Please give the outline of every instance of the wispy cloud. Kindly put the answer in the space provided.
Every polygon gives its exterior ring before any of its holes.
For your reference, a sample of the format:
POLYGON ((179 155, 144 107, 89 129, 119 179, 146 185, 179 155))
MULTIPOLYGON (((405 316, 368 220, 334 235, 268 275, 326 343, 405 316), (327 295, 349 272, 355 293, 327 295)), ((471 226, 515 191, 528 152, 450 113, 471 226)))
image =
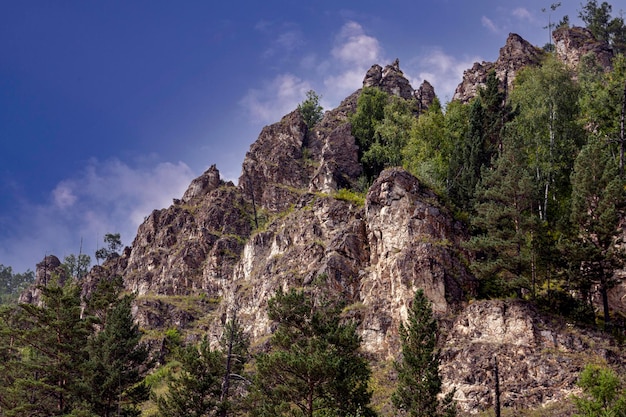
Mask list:
POLYGON ((452 99, 455 89, 462 80, 463 72, 472 67, 474 63, 482 61, 481 57, 475 56, 456 57, 445 53, 441 48, 433 48, 427 52, 416 57, 409 62, 406 72, 408 74, 417 74, 410 79, 411 83, 416 89, 425 79, 435 87, 436 93, 440 100, 444 103, 452 99))
POLYGON ((91 160, 78 175, 59 182, 53 190, 47 203, 36 205, 23 202, 19 215, 14 218, 10 230, 10 238, 5 242, 0 242, 0 258, 2 263, 13 266, 16 271, 31 269, 47 254, 54 254, 60 258, 79 251, 81 237, 84 241, 83 252, 93 256, 105 233, 120 233, 124 244, 129 245, 134 238, 138 226, 153 209, 167 207, 172 203, 172 199, 181 197, 194 175, 185 163, 155 162, 150 158, 133 166, 116 159, 104 161, 91 160))
POLYGON ((494 21, 493 21, 489 18, 485 16, 482 16, 481 21, 482 26, 486 28, 491 32, 497 34, 501 33, 501 29, 496 25, 494 21))
POLYGON ((533 17, 530 11, 529 11, 525 8, 521 7, 517 7, 519 8, 514 9, 512 13, 513 16, 520 20, 532 21, 533 17))
POLYGON ((250 89, 240 102, 247 112, 252 121, 263 123, 272 123, 277 121, 286 114, 294 110, 297 106, 304 98, 307 91, 311 89, 311 84, 290 73, 281 74, 270 80, 262 84, 260 88, 250 89))
POLYGON ((384 64, 383 49, 378 39, 366 33, 365 29, 358 23, 354 21, 348 21, 340 29, 330 53, 333 64, 326 67, 334 73, 325 76, 324 83, 326 94, 331 102, 337 102, 355 90, 361 87, 365 73, 374 64, 384 64))

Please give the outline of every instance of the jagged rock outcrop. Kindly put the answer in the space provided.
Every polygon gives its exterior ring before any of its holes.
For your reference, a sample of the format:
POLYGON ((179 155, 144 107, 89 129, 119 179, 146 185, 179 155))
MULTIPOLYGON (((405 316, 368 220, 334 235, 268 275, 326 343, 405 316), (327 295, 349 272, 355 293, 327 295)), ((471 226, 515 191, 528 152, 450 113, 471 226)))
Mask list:
POLYGON ((433 102, 436 97, 435 89, 428 81, 424 80, 420 86, 415 92, 415 97, 418 102, 418 107, 420 112, 427 110, 428 108, 433 102))
MULTIPOLYGON (((168 208, 153 211, 140 226, 132 245, 119 256, 93 269, 84 280, 84 296, 100 281, 121 274, 126 290, 137 293, 133 313, 151 346, 158 350, 166 328, 177 327, 191 342, 207 334, 216 343, 226 320, 234 311, 252 341, 253 349, 262 350, 274 327, 267 315, 267 301, 280 289, 310 287, 345 301, 344 317, 357 319, 364 350, 373 363, 382 384, 395 377, 389 365, 400 353, 398 327, 405 320, 416 289, 423 288, 441 324, 442 373, 446 389, 456 387, 460 407, 474 413, 490 406, 491 361, 497 354, 501 370, 504 405, 531 406, 562 400, 575 390, 575 380, 585 358, 592 354, 613 362, 624 358, 596 334, 548 320, 526 303, 516 301, 485 301, 470 303, 478 285, 467 269, 468 257, 461 243, 469 237, 462 222, 457 221, 438 196, 408 172, 398 167, 383 171, 364 196, 337 192, 342 188, 353 189, 363 171, 348 117, 355 112, 360 90, 347 97, 339 107, 325 113, 321 121, 309 129, 297 109, 279 122, 264 128, 246 155, 238 185, 223 181, 214 165, 193 181, 183 195, 168 208)), ((491 68, 510 77, 523 66, 536 64, 542 53, 514 34, 510 36, 497 62, 478 64, 467 74, 468 84, 459 91, 468 100, 491 68)), ((421 111, 435 100, 434 88, 427 81, 415 92, 396 62, 383 68, 375 64, 368 72, 362 85, 379 88, 408 100, 416 100, 421 111)), ((44 274, 37 270, 37 282, 44 282, 60 261, 46 258, 44 274)), ((37 295, 24 293, 26 303, 35 301, 37 295)))
POLYGON ((577 69, 582 58, 586 55, 591 54, 595 56, 596 63, 607 70, 612 67, 613 51, 607 42, 600 41, 596 40, 590 30, 580 27, 563 27, 554 31, 553 36, 554 44, 557 58, 564 63, 571 69, 577 69))
POLYGON ((128 289, 140 295, 150 294, 161 295, 187 295, 202 292, 210 296, 219 296, 222 288, 222 282, 230 278, 233 263, 237 260, 243 246, 242 242, 250 235, 252 209, 244 199, 240 190, 231 183, 226 183, 219 178, 219 173, 213 165, 200 178, 195 179, 184 194, 183 199, 166 209, 153 211, 139 228, 124 273, 125 282, 128 289))
POLYGON ((464 71, 463 80, 456 89, 452 100, 458 100, 465 103, 469 101, 477 95, 480 88, 484 86, 490 71, 495 71, 497 77, 500 81, 503 88, 511 88, 516 75, 519 70, 527 66, 538 65, 542 59, 543 53, 540 49, 532 45, 517 34, 511 33, 508 37, 505 44, 500 50, 498 59, 494 62, 489 62, 475 63, 471 69, 464 71))
POLYGON ((36 265, 35 280, 33 284, 28 287, 25 291, 20 294, 19 301, 21 303, 40 305, 42 301, 41 298, 41 291, 38 287, 45 286, 53 280, 57 281, 59 285, 63 285, 67 279, 67 272, 57 257, 53 255, 46 255, 43 260, 36 265))
POLYGON ((456 387, 455 397, 463 411, 476 412, 493 407, 494 371, 494 360, 498 360, 502 407, 529 408, 564 402, 571 394, 580 392, 576 384, 578 374, 589 361, 603 360, 614 366, 623 367, 624 356, 617 345, 600 333, 571 325, 539 314, 531 304, 518 300, 485 300, 473 303, 457 315, 448 332, 443 343, 441 371, 446 391, 456 387))

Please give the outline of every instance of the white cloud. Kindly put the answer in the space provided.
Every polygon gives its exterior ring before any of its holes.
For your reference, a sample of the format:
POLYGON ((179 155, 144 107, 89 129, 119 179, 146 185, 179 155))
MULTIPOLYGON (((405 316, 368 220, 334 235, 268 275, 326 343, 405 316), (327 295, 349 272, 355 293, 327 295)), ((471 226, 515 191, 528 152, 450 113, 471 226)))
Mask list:
POLYGON ((335 40, 334 46, 331 50, 332 64, 327 63, 320 65, 334 74, 324 77, 325 94, 326 102, 330 102, 336 105, 349 94, 362 86, 362 82, 367 70, 374 64, 385 64, 382 47, 377 39, 367 34, 362 26, 358 22, 350 21, 344 24, 335 40))
POLYGON ((366 34, 362 26, 356 22, 350 21, 343 26, 337 38, 336 44, 331 53, 333 57, 348 65, 358 66, 371 65, 376 62, 376 60, 380 58, 381 48, 377 39, 366 34))
POLYGON ((458 58, 447 54, 442 50, 438 48, 434 48, 424 54, 413 59, 408 65, 406 71, 407 74, 418 74, 410 79, 413 88, 418 88, 421 83, 426 80, 434 86, 437 95, 443 103, 451 100, 454 94, 455 89, 462 80, 463 72, 472 67, 474 63, 482 61, 480 57, 475 56, 458 58))
POLYGON ((0 263, 11 265, 17 272, 35 268, 35 264, 48 254, 53 254, 62 259, 70 253, 78 253, 83 238, 83 252, 93 256, 105 233, 120 233, 124 244, 129 245, 135 237, 138 225, 154 210, 169 206, 174 198, 180 198, 195 175, 185 163, 155 162, 149 159, 133 166, 116 159, 104 161, 91 160, 79 174, 60 182, 51 192, 50 202, 39 205, 24 203, 20 215, 15 218, 11 227, 10 242, 0 242, 0 263))
POLYGON ((493 33, 500 33, 500 29, 497 26, 492 20, 485 16, 482 16, 481 20, 482 26, 486 28, 493 33))
POLYGON ((531 13, 525 8, 521 7, 520 7, 513 10, 512 15, 517 18, 521 20, 533 21, 533 17, 531 13))
POLYGON ((264 83, 260 88, 250 89, 240 102, 254 122, 269 123, 273 123, 279 121, 282 116, 294 110, 301 101, 305 98, 306 92, 312 89, 311 84, 290 73, 285 73, 277 76, 273 79, 264 83))

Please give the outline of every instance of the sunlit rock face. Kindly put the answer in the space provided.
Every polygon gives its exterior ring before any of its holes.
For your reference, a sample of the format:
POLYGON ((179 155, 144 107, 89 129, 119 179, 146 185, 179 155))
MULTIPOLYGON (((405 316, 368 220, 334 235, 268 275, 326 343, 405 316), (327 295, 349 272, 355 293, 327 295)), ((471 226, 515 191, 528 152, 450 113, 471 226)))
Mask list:
POLYGON ((613 52, 607 42, 596 40, 589 29, 578 27, 571 28, 561 28, 554 31, 553 36, 555 49, 557 58, 571 69, 577 70, 581 61, 585 56, 592 56, 596 64, 608 70, 612 67, 613 52))
POLYGON ((516 34, 510 33, 505 44, 500 50, 498 58, 495 62, 489 62, 475 63, 472 68, 464 71, 463 79, 456 89, 452 100, 458 100, 464 103, 468 102, 473 98, 477 96, 479 90, 485 86, 489 72, 495 71, 496 77, 500 80, 502 89, 511 88, 516 75, 520 69, 529 66, 535 66, 539 64, 543 56, 543 52, 516 34))

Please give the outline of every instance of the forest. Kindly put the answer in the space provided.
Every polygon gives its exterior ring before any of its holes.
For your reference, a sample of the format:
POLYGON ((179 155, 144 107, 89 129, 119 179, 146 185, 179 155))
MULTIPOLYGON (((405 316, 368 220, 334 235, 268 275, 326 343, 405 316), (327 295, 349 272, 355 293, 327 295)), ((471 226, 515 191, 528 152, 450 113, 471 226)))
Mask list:
MULTIPOLYGON (((608 293, 615 284, 614 271, 625 266, 621 236, 623 232, 626 149, 626 27, 622 17, 612 17, 610 4, 590 1, 583 5, 579 15, 598 40, 608 41, 616 55, 610 69, 598 65, 593 54, 584 57, 576 71, 556 60, 553 45, 544 45, 542 64, 519 72, 511 89, 492 72, 475 99, 468 103, 450 102, 443 106, 437 98, 425 111, 412 102, 372 88, 363 88, 350 121, 364 173, 351 193, 363 193, 384 168, 402 166, 439 195, 471 232, 464 248, 472 255, 469 268, 479 282, 477 299, 518 298, 575 322, 599 328, 623 343, 626 317, 610 309, 608 293)), ((268 302, 268 316, 276 328, 261 352, 252 352, 249 339, 235 316, 224 324, 220 344, 212 346, 207 338, 188 344, 177 329, 167 329, 160 347, 143 344, 141 328, 132 320, 133 295, 125 291, 119 275, 100 282, 92 293, 85 295, 80 282, 92 263, 88 255, 68 255, 62 264, 70 280, 55 279, 40 287, 40 304, 17 303, 20 292, 35 279, 31 271, 19 274, 0 264, 0 416, 234 416, 377 416, 370 385, 371 365, 361 353, 356 321, 344 317, 342 300, 330 298, 321 282, 303 290, 278 291, 268 302)), ((442 383, 438 371, 437 323, 423 291, 416 292, 407 323, 399 328, 403 351, 393 366, 397 374, 391 403, 402 416, 453 416, 457 414, 452 395, 441 397, 442 383)), ((589 364, 580 375, 581 396, 572 399, 580 416, 626 415, 626 382, 609 368, 589 364)), ((311 90, 299 108, 310 128, 322 119, 319 97, 311 90)), ((107 234, 104 247, 94 255, 99 262, 116 257, 121 246, 119 234, 107 234)), ((569 24, 566 16, 556 27, 569 24)))

